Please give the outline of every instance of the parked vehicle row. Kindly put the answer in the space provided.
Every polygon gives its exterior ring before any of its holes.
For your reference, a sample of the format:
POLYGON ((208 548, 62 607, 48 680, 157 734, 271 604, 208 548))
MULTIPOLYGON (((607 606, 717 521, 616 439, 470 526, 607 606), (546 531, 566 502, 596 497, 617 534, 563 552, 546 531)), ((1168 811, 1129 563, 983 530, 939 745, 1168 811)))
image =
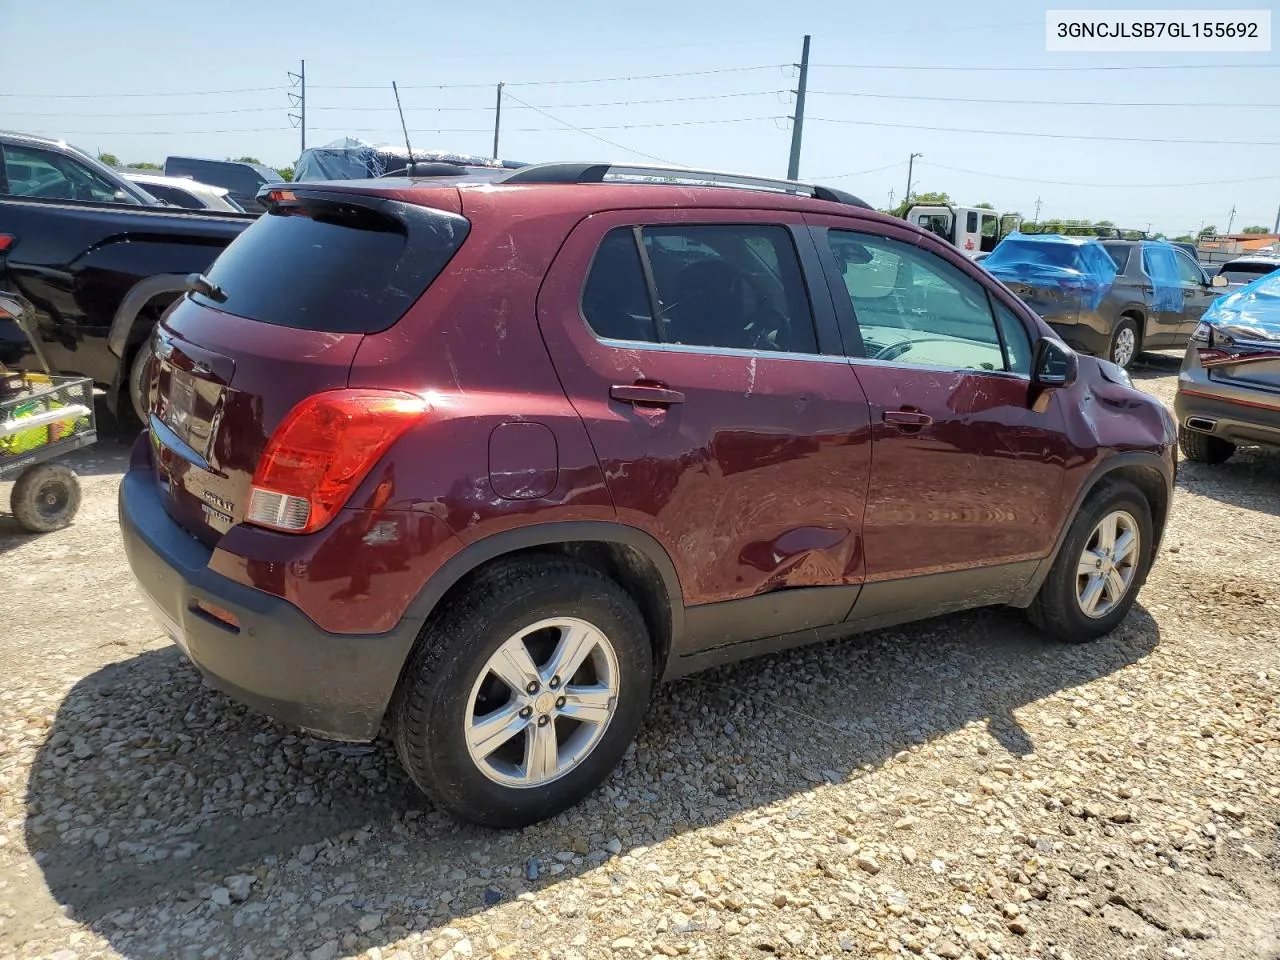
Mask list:
MULTIPOLYGON (((32 309, 37 334, 54 374, 89 377, 106 392, 111 410, 142 416, 141 376, 145 368, 150 334, 161 312, 185 290, 189 274, 206 270, 215 258, 254 218, 243 213, 164 206, 140 184, 134 183, 80 151, 59 141, 5 134, 0 139, 0 290, 20 294, 32 309)), ((0 318, 0 363, 25 372, 42 369, 29 339, 12 319, 0 318)))
POLYGON ((539 821, 570 806, 606 778, 636 732, 655 681, 792 645, 982 605, 1021 606, 1049 635, 1084 642, 1110 631, 1129 611, 1157 552, 1169 508, 1176 434, 1171 416, 1112 363, 1077 355, 1019 299, 947 243, 836 190, 765 181, 666 168, 551 163, 436 180, 296 184, 263 193, 268 208, 170 308, 156 332, 147 393, 149 436, 139 439, 120 490, 120 519, 130 563, 161 624, 212 682, 249 705, 326 737, 369 740, 386 722, 411 779, 457 816, 503 827, 539 821))
POLYGON ((1164 241, 1100 240, 1093 238, 1047 235, 1011 234, 982 262, 982 266, 1005 284, 1054 328, 1073 349, 1105 358, 1125 368, 1144 350, 1185 346, 1207 308, 1227 284, 1226 277, 1209 278, 1197 262, 1178 247, 1164 241))

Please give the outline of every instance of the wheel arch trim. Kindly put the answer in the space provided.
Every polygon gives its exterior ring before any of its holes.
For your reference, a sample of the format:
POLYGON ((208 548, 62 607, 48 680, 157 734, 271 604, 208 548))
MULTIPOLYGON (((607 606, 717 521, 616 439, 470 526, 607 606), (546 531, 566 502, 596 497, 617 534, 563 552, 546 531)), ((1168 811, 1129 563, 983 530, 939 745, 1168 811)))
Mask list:
POLYGON ((1052 551, 1042 560, 1034 573, 1013 601, 1013 606, 1024 607, 1030 605, 1048 575, 1062 548, 1084 501, 1107 478, 1127 468, 1136 467, 1156 470, 1164 481, 1167 494, 1164 517, 1152 517, 1158 529, 1152 549, 1153 560, 1159 547, 1160 539, 1171 503, 1174 483, 1174 471, 1166 461, 1157 454, 1146 451, 1130 451, 1108 457, 1095 466, 1078 489, 1055 540, 1052 551))
POLYGON ((550 547, 570 543, 598 543, 625 546, 635 550, 647 559, 658 572, 665 590, 669 615, 670 649, 675 649, 684 630, 685 608, 683 593, 675 566, 666 550, 649 534, 635 527, 607 521, 559 521, 542 523, 489 535, 465 546, 446 561, 429 579, 405 610, 404 619, 423 623, 434 612, 448 592, 466 577, 486 563, 506 555, 539 547, 550 547))

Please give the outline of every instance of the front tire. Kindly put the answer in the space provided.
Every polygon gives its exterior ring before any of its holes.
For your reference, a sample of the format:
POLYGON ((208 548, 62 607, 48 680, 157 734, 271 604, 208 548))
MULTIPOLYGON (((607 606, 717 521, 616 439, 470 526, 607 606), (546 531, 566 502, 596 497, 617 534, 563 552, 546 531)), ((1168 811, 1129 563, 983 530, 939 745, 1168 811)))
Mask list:
POLYGON ((1150 569, 1154 539, 1154 528, 1149 505, 1143 495, 1130 482, 1106 479, 1083 503, 1045 580, 1027 612, 1030 620, 1043 631, 1063 641, 1077 643, 1098 639, 1117 627, 1132 607, 1150 569))
POLYGON ((1108 359, 1119 366, 1127 369, 1137 357, 1140 349, 1140 340, 1137 326, 1132 318, 1126 316, 1119 319, 1112 335, 1108 351, 1108 359))
POLYGON ((547 819, 578 803, 602 783, 620 760, 641 723, 654 682, 653 649, 645 623, 634 601, 619 585, 590 566, 554 555, 538 555, 500 561, 484 570, 427 623, 403 678, 390 717, 397 753, 410 778, 435 802, 461 819, 496 828, 521 827, 547 819))
POLYGON ((64 528, 72 522, 80 506, 81 492, 78 479, 73 471, 61 464, 45 463, 28 469, 18 477, 11 492, 10 504, 13 515, 24 528, 33 533, 45 533, 64 528))
POLYGON ((1230 458, 1237 449, 1236 445, 1219 437, 1180 427, 1178 433, 1179 446, 1185 458, 1190 461, 1212 465, 1222 464, 1230 458))

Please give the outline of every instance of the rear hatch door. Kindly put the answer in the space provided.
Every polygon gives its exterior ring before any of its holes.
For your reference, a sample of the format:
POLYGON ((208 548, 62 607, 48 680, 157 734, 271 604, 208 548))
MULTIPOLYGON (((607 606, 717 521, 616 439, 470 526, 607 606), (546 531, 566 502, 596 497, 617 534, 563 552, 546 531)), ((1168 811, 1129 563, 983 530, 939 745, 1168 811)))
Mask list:
POLYGON ((467 221, 458 215, 357 192, 346 194, 325 185, 323 189, 292 188, 224 251, 201 282, 169 311, 155 334, 149 405, 155 469, 167 513, 196 538, 211 546, 246 513, 251 478, 274 430, 298 402, 317 392, 345 388, 356 352, 365 335, 386 330, 399 320, 445 266, 467 235, 467 221))

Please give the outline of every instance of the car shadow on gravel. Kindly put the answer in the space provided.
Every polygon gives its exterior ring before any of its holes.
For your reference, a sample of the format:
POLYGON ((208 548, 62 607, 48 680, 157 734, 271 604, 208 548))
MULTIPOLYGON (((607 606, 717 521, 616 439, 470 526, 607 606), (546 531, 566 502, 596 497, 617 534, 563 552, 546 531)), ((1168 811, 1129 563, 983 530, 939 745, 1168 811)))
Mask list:
MULTIPOLYGON (((658 690, 636 746, 603 788, 565 816, 521 831, 498 832, 460 825, 432 807, 410 786, 387 744, 345 749, 296 734, 210 690, 174 648, 145 653, 83 678, 63 699, 30 771, 25 837, 50 892, 66 914, 94 929, 125 957, 196 956, 216 945, 218 956, 285 957, 312 950, 353 954, 600 869, 588 881, 622 889, 607 863, 611 855, 707 828, 709 842, 738 842, 724 821, 780 801, 791 802, 788 817, 802 820, 805 807, 837 803, 841 795, 814 788, 859 777, 912 749, 970 724, 984 724, 993 739, 988 760, 1033 752, 1036 744, 1015 719, 1019 707, 1118 670, 1149 654, 1159 641, 1159 626, 1140 606, 1115 633, 1093 644, 1075 646, 1047 642, 1012 611, 982 611, 796 650, 686 678, 658 690)), ((51 923, 8 933, 39 940, 58 933, 51 923)), ((978 792, 976 772, 954 789, 978 792)))

